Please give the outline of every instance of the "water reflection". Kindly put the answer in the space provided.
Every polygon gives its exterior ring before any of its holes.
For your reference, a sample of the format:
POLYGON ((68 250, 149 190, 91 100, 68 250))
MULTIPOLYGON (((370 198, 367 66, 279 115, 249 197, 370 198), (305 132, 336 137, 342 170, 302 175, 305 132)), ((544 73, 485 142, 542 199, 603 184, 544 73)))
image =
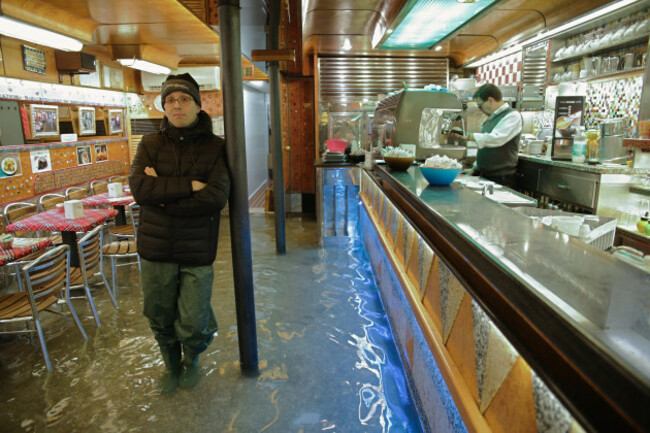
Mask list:
POLYGON ((260 374, 253 378, 241 376, 240 369, 227 217, 223 220, 212 303, 220 323, 220 333, 201 359, 202 382, 192 391, 180 390, 171 397, 158 397, 156 381, 164 369, 157 346, 142 315, 141 295, 135 268, 120 270, 119 310, 115 310, 102 290, 97 290, 96 302, 103 328, 96 328, 90 309, 81 300, 77 308, 90 340, 81 342, 70 323, 56 318, 46 336, 54 371, 47 374, 39 346, 31 345, 26 337, 0 336, 0 406, 3 432, 71 432, 75 431, 185 433, 204 432, 421 432, 413 403, 409 399, 403 373, 364 251, 357 238, 319 248, 316 221, 298 218, 287 218, 287 255, 276 256, 272 216, 251 215, 260 374))

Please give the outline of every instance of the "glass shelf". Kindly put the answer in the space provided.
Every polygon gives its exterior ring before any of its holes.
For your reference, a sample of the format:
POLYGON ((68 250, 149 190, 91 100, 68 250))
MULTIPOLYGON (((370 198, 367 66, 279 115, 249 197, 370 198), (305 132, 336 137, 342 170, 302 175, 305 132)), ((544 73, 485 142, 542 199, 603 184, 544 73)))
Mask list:
POLYGON ((561 63, 575 61, 592 54, 609 52, 614 48, 618 48, 624 46, 642 42, 647 43, 650 32, 646 32, 646 33, 627 38, 582 52, 559 58, 550 59, 552 63, 561 63))
POLYGON ((641 74, 646 68, 646 66, 639 66, 641 67, 630 68, 630 69, 604 74, 600 74, 583 78, 574 79, 556 82, 550 81, 548 85, 557 85, 561 83, 568 82, 592 81, 609 78, 619 78, 624 77, 628 75, 633 76, 641 74))

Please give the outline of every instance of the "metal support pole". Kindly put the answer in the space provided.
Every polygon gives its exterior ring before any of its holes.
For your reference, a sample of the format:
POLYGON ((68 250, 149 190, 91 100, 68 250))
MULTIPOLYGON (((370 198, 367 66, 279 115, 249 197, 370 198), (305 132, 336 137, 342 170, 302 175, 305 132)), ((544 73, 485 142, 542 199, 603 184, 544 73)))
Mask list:
POLYGON ((229 213, 237 321, 240 358, 240 366, 244 374, 255 374, 258 370, 258 360, 252 266, 249 207, 248 208, 245 134, 241 56, 240 13, 239 0, 220 0, 218 8, 219 22, 225 133, 227 144, 228 162, 231 174, 231 192, 229 200, 229 213))
MULTIPOLYGON (((286 254, 284 192, 282 137, 279 61, 272 61, 268 63, 268 71, 270 82, 270 91, 271 101, 270 108, 272 136, 273 168, 273 181, 276 243, 276 252, 282 254, 286 254)), ((280 13, 282 9, 282 0, 274 0, 271 7, 270 18, 269 33, 267 41, 267 49, 274 50, 279 49, 278 37, 280 13)))

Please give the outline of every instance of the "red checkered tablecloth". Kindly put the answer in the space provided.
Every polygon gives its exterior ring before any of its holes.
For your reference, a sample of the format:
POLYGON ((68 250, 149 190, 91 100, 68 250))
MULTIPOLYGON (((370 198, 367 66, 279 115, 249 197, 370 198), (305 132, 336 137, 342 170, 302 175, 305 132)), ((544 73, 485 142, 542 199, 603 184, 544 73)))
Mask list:
POLYGON ((129 205, 134 202, 133 196, 127 196, 116 198, 110 198, 108 193, 102 193, 93 196, 87 197, 80 199, 85 206, 110 206, 129 205))
POLYGON ((46 248, 52 244, 52 240, 48 238, 16 238, 14 240, 13 247, 7 250, 0 248, 0 266, 1 266, 19 259, 32 253, 46 248))
POLYGON ((54 209, 31 216, 18 221, 11 224, 6 227, 6 231, 10 232, 19 231, 61 231, 84 232, 89 231, 103 222, 108 218, 116 217, 117 211, 114 209, 90 209, 84 208, 84 217, 73 219, 66 219, 63 209, 54 209))

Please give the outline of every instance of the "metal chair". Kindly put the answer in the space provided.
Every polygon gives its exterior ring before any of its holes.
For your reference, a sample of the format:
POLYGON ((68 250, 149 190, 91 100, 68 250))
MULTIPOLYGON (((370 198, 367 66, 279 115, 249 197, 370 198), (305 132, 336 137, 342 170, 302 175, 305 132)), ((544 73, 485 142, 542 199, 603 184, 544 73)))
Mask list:
POLYGON ((71 200, 76 199, 83 198, 88 196, 88 190, 87 188, 75 186, 76 187, 70 187, 66 189, 65 194, 67 200, 71 200))
POLYGON ((50 193, 42 195, 39 199, 39 203, 38 207, 39 211, 46 211, 56 207, 57 203, 58 204, 64 203, 66 201, 66 197, 61 194, 50 193))
POLYGON ((14 202, 5 206, 3 212, 5 224, 8 225, 14 222, 33 215, 38 212, 38 207, 36 204, 27 202, 14 202))
POLYGON ((108 192, 108 182, 105 180, 95 180, 91 182, 90 187, 93 195, 95 195, 108 192))
POLYGON ((77 241, 80 258, 80 267, 70 269, 70 289, 83 288, 86 296, 90 304, 97 326, 101 328, 101 325, 90 289, 90 282, 96 277, 101 277, 101 282, 106 288, 113 304, 118 309, 116 301, 104 273, 102 248, 103 244, 103 227, 100 225, 84 235, 82 238, 77 241))
POLYGON ((132 239, 117 240, 104 245, 103 248, 103 255, 111 260, 112 280, 113 295, 117 298, 117 288, 118 284, 117 279, 117 266, 131 265, 137 262, 139 270, 141 268, 139 256, 137 252, 137 227, 139 224, 139 216, 140 206, 134 203, 128 207, 130 207, 132 228, 134 235, 132 239), (118 265, 116 262, 121 259, 135 257, 137 261, 132 261, 118 265))
POLYGON ((48 311, 57 314, 65 314, 52 309, 53 306, 64 304, 73 318, 83 338, 87 341, 87 335, 70 301, 69 284, 69 259, 70 253, 68 245, 62 245, 48 251, 22 268, 25 291, 6 295, 0 297, 0 323, 6 323, 25 322, 33 324, 34 329, 20 329, 3 332, 4 333, 36 333, 39 339, 43 355, 48 371, 52 370, 44 336, 41 319, 41 312, 48 311))
POLYGON ((124 184, 128 184, 128 175, 112 175, 114 176, 110 176, 108 181, 109 183, 118 182, 124 184))

